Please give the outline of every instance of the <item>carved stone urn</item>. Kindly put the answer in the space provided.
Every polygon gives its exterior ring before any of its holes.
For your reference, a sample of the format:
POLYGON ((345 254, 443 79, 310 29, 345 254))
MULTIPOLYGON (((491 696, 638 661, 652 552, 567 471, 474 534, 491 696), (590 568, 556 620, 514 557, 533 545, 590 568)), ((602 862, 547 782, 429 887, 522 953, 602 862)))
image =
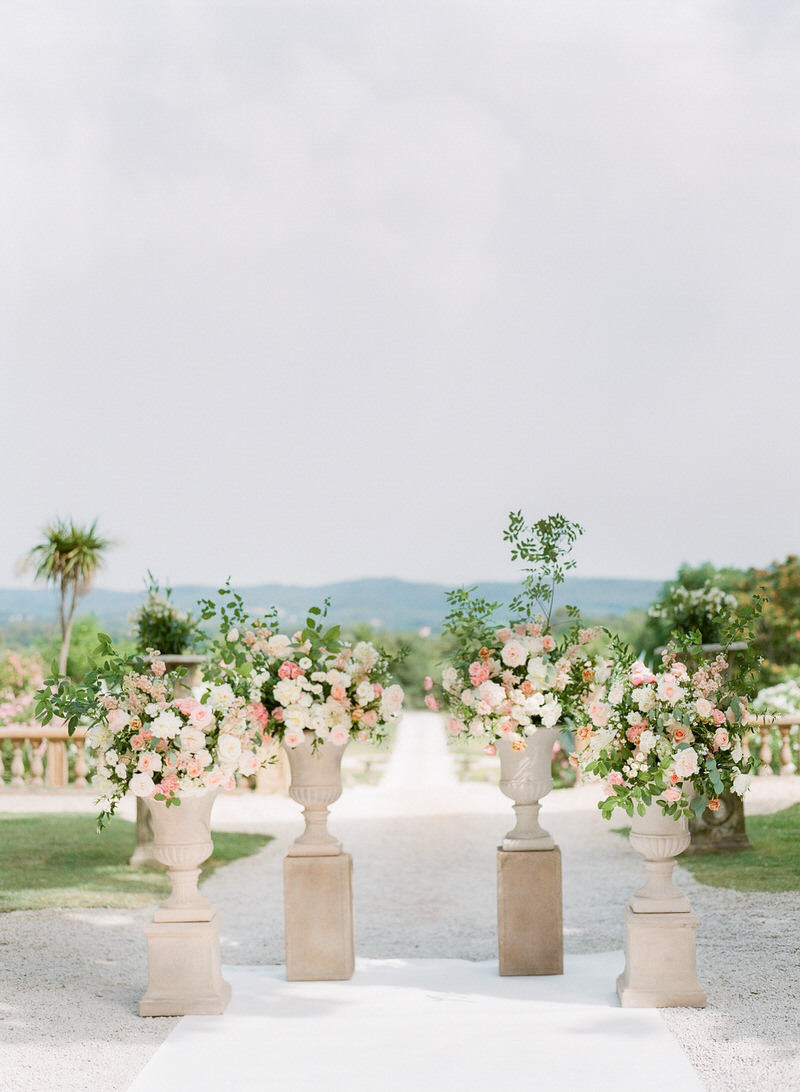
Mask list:
POLYGON ((560 734, 559 729, 541 728, 525 739, 525 750, 515 750, 510 740, 498 740, 497 747, 501 768, 500 788, 502 793, 514 801, 516 826, 506 834, 501 848, 506 851, 523 851, 552 850, 555 846, 552 836, 540 826, 538 819, 541 799, 553 789, 552 769, 551 765, 553 747, 560 734))
POLYGON ((181 797, 180 804, 167 806, 166 802, 143 798, 152 820, 154 836, 153 847, 155 859, 167 868, 172 887, 170 895, 161 905, 158 920, 195 921, 210 920, 214 913, 214 906, 198 890, 198 880, 201 872, 200 865, 214 852, 210 831, 210 818, 212 807, 219 792, 215 789, 202 795, 181 797), (165 917, 163 911, 171 912, 165 917))
POLYGON ((291 777, 289 796, 303 807, 305 830, 287 850, 289 856, 334 856, 342 853, 342 844, 327 830, 328 807, 342 795, 341 764, 346 744, 340 745, 318 738, 311 730, 304 730, 302 742, 295 747, 283 746, 288 758, 291 777))
POLYGON ((629 843, 645 858, 646 884, 630 898, 631 909, 637 913, 688 912, 692 909, 687 898, 674 884, 672 877, 676 857, 688 847, 691 839, 687 816, 664 815, 659 804, 656 800, 646 808, 644 817, 634 810, 629 843))

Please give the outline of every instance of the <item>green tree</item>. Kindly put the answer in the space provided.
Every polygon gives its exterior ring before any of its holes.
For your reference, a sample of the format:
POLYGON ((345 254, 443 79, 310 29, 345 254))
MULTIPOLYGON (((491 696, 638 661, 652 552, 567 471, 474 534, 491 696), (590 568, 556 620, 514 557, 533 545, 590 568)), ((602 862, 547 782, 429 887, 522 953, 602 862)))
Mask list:
POLYGON ((55 585, 59 590, 61 638, 58 667, 59 675, 65 675, 77 601, 79 597, 88 593, 97 572, 104 562, 104 554, 113 543, 97 534, 96 520, 87 528, 70 520, 57 519, 44 529, 42 542, 31 549, 24 561, 24 567, 34 571, 34 579, 55 585))

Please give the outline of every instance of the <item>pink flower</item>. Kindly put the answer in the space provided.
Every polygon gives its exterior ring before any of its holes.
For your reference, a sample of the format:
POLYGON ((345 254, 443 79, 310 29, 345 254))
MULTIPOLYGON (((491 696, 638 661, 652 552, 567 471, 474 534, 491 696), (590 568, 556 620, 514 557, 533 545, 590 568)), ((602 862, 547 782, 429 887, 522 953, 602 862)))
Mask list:
POLYGON ((179 788, 179 782, 177 776, 173 775, 167 775, 169 776, 163 777, 158 787, 163 792, 169 795, 177 792, 179 788))
POLYGON ((512 633, 509 628, 503 628, 497 631, 497 638, 501 643, 505 643, 511 639, 512 633))
POLYGON ((469 670, 470 679, 474 687, 477 687, 489 679, 489 669, 485 664, 479 661, 475 661, 470 665, 469 670))
POLYGON ((345 701, 347 697, 346 688, 340 684, 335 684, 331 689, 331 697, 336 701, 341 703, 345 701))
POLYGON ((166 671, 166 666, 164 662, 159 660, 153 660, 150 665, 150 669, 153 675, 159 677, 164 675, 166 671))
POLYGON ((273 719, 280 723, 283 721, 283 709, 279 706, 272 710, 272 714, 273 719))
POLYGON ((428 708, 432 711, 438 711, 439 707, 439 703, 435 697, 431 694, 427 694, 425 698, 425 703, 428 708))
POLYGON ((674 676, 679 679, 687 677, 688 673, 686 665, 678 661, 674 661, 671 667, 671 671, 674 676))
POLYGON ((714 737, 713 744, 715 750, 722 749, 727 749, 730 745, 729 734, 727 728, 723 727, 719 727, 715 733, 714 737))
POLYGON ((607 779, 610 785, 621 785, 624 783, 624 779, 622 773, 613 769, 608 775, 607 779))
POLYGON ((338 746, 343 746, 350 740, 350 733, 347 727, 343 725, 335 725, 331 730, 329 737, 330 742, 338 746))
POLYGON ((283 662, 278 670, 278 676, 282 679, 289 678, 294 679, 302 674, 302 670, 297 663, 287 660, 283 662))
POLYGON ((194 726, 202 730, 204 730, 214 723, 214 716, 211 710, 204 706, 198 704, 189 715, 189 722, 194 726))
POLYGON ((711 715, 712 724, 717 727, 725 723, 725 715, 719 708, 714 708, 711 715))
POLYGON ((593 724, 597 727, 602 727, 606 725, 608 721, 612 711, 610 706, 602 702, 594 701, 588 706, 588 714, 593 724))
POLYGON ((626 731, 626 737, 630 742, 635 744, 638 743, 640 737, 643 730, 642 724, 631 725, 626 731))
POLYGON ((265 728, 269 720, 269 714, 264 705, 260 702, 254 702, 249 705, 247 713, 248 720, 256 722, 262 729, 265 728))
POLYGON ((525 663, 528 657, 528 651, 519 641, 509 640, 503 647, 501 654, 501 658, 504 664, 509 667, 517 667, 525 663))
POLYGON ((424 690, 428 691, 432 690, 433 686, 433 680, 430 676, 426 676, 424 680, 424 690))
POLYGON ((200 776, 204 768, 201 762, 194 756, 193 756, 188 759, 185 769, 187 776, 191 778, 196 778, 200 776))
POLYGON ((542 647, 543 651, 548 652, 552 651, 555 647, 555 641, 552 636, 548 634, 542 637, 542 647))
POLYGON ((376 727, 378 720, 377 712, 374 710, 367 710, 362 717, 362 724, 369 729, 373 729, 376 727))
POLYGON ((484 749, 484 753, 487 755, 492 756, 496 755, 497 751, 496 745, 492 744, 488 744, 484 749))
POLYGON ((218 787, 222 784, 226 777, 218 767, 213 767, 210 771, 203 776, 203 784, 210 789, 218 787))
POLYGON ((673 786, 663 791, 662 798, 671 803, 680 801, 682 794, 682 790, 674 786, 673 786))
POLYGON ((193 698, 174 699, 173 704, 184 717, 189 717, 194 710, 199 707, 199 703, 193 698))
POLYGON ((463 731, 465 731, 466 726, 464 724, 461 720, 455 717, 450 717, 448 724, 448 731, 453 735, 457 735, 463 731))
POLYGON ((135 750, 141 750, 146 746, 146 741, 143 734, 137 734, 132 736, 130 741, 131 747, 135 750))

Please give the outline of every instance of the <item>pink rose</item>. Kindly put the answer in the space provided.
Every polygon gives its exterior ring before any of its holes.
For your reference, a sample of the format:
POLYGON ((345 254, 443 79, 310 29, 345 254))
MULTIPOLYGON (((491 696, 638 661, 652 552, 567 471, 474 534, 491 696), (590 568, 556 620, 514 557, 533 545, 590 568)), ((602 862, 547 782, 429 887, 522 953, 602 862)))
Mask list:
POLYGON ((178 709, 180 713, 186 717, 190 717, 191 713, 200 705, 194 698, 182 698, 173 701, 173 705, 178 709))
POLYGON ((525 663, 528 657, 528 652, 519 641, 509 640, 503 647, 501 654, 501 658, 504 664, 509 667, 517 667, 525 663))
POLYGON ((542 639, 542 647, 543 651, 548 652, 552 651, 555 647, 555 641, 551 635, 545 635, 542 639))
POLYGON ((331 730, 329 737, 330 742, 338 746, 343 746, 350 740, 350 733, 347 727, 343 725, 336 725, 331 730))
POLYGON ((682 790, 674 786, 672 786, 664 791, 662 795, 663 799, 671 803, 680 801, 682 794, 682 790))
POLYGON ((271 714, 274 720, 280 723, 283 721, 283 710, 280 706, 273 709, 271 714))
POLYGON ((607 779, 609 784, 614 785, 621 785, 625 782, 623 776, 620 771, 612 770, 608 775, 607 779))
POLYGON ((214 716, 211 710, 204 706, 198 705, 189 716, 189 722, 195 727, 204 731, 214 723, 214 716))
POLYGON ((131 747, 135 750, 142 750, 146 744, 146 740, 142 734, 137 734, 132 736, 130 741, 131 747))
POLYGON ((466 730, 466 727, 462 721, 455 717, 450 717, 448 724, 448 731, 453 735, 457 735, 466 730))
POLYGON ((439 703, 435 697, 431 694, 427 694, 425 698, 425 703, 428 708, 432 711, 436 712, 439 708, 439 703))
POLYGON ((512 636, 512 631, 508 628, 504 628, 497 631, 497 638, 501 643, 505 643, 510 640, 512 636))
POLYGON ((469 668, 470 679, 473 686, 477 687, 489 679, 489 669, 484 663, 477 661, 471 664, 469 668))
POLYGON ((424 690, 428 691, 432 690, 433 686, 433 680, 430 676, 426 676, 424 680, 424 690))
POLYGON ((730 742, 728 730, 724 727, 719 727, 715 733, 713 741, 714 750, 722 749, 726 749, 730 747, 730 742))
POLYGON ((714 708, 711 717, 712 723, 716 728, 725 723, 725 715, 719 708, 714 708))
POLYGON ((610 706, 602 702, 594 701, 588 706, 588 714, 593 724, 597 727, 602 727, 607 724, 612 711, 610 706))
POLYGON ((204 768, 203 766, 194 755, 187 760, 185 770, 189 778, 196 778, 200 776, 204 768))
POLYGON ((484 754, 491 756, 496 755, 497 749, 494 744, 488 744, 484 749, 484 754))
POLYGON ((211 789, 219 787, 225 779, 225 776, 218 767, 213 767, 210 771, 203 776, 203 783, 207 788, 211 789))
POLYGON ((261 702, 254 702, 248 707, 247 714, 248 720, 256 722, 262 729, 265 728, 269 720, 269 713, 261 702))
POLYGON ((374 710, 369 710, 364 713, 362 720, 362 724, 369 729, 373 729, 376 727, 378 720, 377 712, 374 710))
POLYGON ((179 782, 177 776, 173 775, 169 775, 162 778, 159 788, 164 793, 169 795, 177 792, 179 788, 179 782))
POLYGON ((347 695, 346 688, 340 684, 335 684, 331 689, 331 696, 335 701, 342 702, 346 701, 347 695))

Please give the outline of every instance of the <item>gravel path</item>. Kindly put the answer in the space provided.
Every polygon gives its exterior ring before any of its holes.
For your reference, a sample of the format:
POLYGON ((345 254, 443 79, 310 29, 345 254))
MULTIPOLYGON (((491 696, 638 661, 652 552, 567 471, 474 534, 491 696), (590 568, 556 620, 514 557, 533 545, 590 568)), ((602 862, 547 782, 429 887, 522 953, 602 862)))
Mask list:
MULTIPOLYGON (((412 786, 389 765, 383 786, 350 788, 333 808, 330 826, 355 858, 355 946, 360 956, 377 958, 446 957, 480 960, 496 958, 496 846, 512 824, 511 805, 492 784, 454 784, 451 765, 432 744, 430 761, 412 786)), ((152 908, 138 911, 89 910, 16 912, 0 916, 0 1079, 1 1092, 123 1092, 176 1023, 172 1018, 140 1019, 135 1013, 147 980, 143 930, 152 908)), ((700 918, 697 969, 709 996, 706 1010, 664 1010, 663 1017, 710 1091, 724 1092, 800 1090, 797 1014, 800 997, 800 900, 797 895, 748 895, 700 886, 681 868, 675 873, 700 918)), ((627 898, 644 877, 640 857, 598 816, 596 788, 589 786, 550 794, 541 816, 563 853, 565 949, 575 954, 623 949, 622 911, 627 898)), ((282 857, 302 826, 297 805, 284 797, 235 793, 222 796, 215 805, 214 827, 269 832, 276 838, 258 854, 221 869, 202 886, 222 915, 222 956, 225 964, 283 963, 282 857)), ((759 779, 747 801, 749 813, 772 811, 800 799, 800 777, 759 779)), ((91 800, 76 794, 2 794, 0 810, 91 809, 91 800)), ((439 730, 433 713, 406 714, 409 735, 439 730)))

